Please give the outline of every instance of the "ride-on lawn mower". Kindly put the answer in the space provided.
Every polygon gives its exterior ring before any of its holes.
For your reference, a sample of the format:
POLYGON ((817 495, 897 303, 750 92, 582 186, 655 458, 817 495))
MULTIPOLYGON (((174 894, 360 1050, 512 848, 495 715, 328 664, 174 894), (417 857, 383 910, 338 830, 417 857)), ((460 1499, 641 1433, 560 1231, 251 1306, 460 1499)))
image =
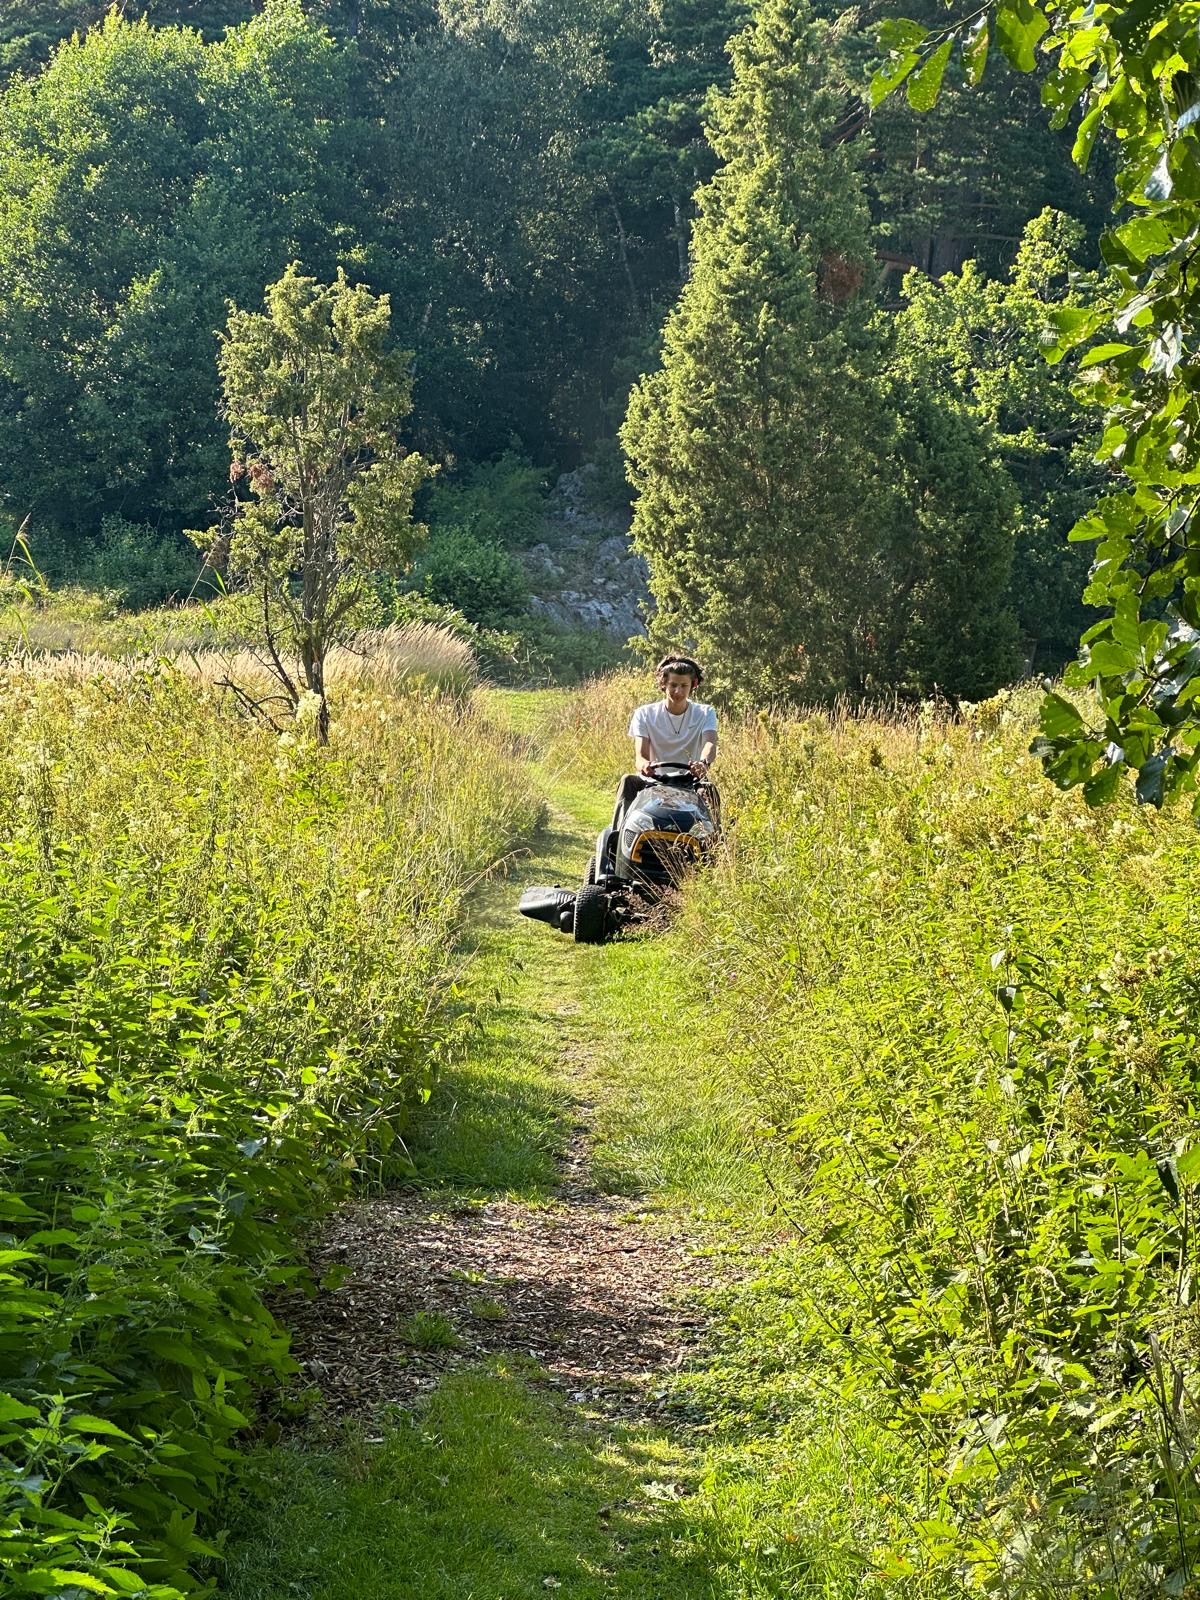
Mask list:
POLYGON ((679 881, 684 871, 707 855, 717 837, 717 827, 707 795, 708 786, 697 782, 687 765, 658 763, 647 770, 652 784, 635 795, 617 830, 608 825, 600 834, 582 886, 576 893, 557 885, 530 887, 521 895, 519 912, 572 935, 577 942, 598 944, 643 918, 679 881))

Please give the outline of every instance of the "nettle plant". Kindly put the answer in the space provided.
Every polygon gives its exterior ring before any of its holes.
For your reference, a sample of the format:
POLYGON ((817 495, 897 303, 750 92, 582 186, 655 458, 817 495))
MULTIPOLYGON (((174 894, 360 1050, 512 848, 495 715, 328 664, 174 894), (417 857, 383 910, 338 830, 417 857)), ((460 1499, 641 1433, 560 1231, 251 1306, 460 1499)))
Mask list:
POLYGON ((933 29, 906 18, 890 18, 878 30, 885 57, 870 86, 875 106, 903 84, 914 110, 931 108, 947 73, 958 73, 972 86, 982 78, 992 36, 1013 68, 1042 72, 1042 98, 1057 128, 1075 121, 1074 160, 1084 167, 1102 130, 1112 137, 1116 153, 1116 223, 1100 242, 1114 292, 1102 304, 1060 309, 1046 338, 1051 361, 1086 343, 1078 387, 1106 416, 1097 458, 1112 471, 1112 489, 1075 528, 1070 537, 1098 545, 1084 599, 1107 613, 1082 636, 1080 658, 1067 675, 1067 686, 1095 689, 1095 712, 1051 691, 1042 705, 1041 736, 1034 746, 1052 780, 1064 789, 1081 785, 1089 805, 1112 800, 1126 771, 1135 774, 1138 799, 1158 806, 1180 794, 1196 795, 1200 744, 1200 535, 1195 514, 1200 483, 1200 404, 1196 389, 1200 310, 1200 36, 1193 6, 1150 0, 1095 5, 1066 0, 998 0, 933 29))

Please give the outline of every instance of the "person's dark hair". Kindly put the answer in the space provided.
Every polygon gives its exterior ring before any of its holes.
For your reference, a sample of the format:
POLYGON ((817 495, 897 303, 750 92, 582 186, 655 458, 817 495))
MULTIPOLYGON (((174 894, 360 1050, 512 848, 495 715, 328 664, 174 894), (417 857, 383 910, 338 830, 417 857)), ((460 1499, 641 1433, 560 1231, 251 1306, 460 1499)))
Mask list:
POLYGON ((656 678, 661 687, 669 673, 688 674, 692 677, 693 687, 697 687, 703 682, 704 674, 700 664, 692 658, 680 655, 669 654, 663 657, 656 669, 656 678))

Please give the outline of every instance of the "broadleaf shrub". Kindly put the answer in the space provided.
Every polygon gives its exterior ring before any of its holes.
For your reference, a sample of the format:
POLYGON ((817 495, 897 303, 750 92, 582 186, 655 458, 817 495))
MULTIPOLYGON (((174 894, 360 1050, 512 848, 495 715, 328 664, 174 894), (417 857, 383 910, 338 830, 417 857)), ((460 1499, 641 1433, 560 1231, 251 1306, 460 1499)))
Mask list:
POLYGON ((522 567, 515 555, 494 540, 477 534, 467 525, 447 525, 432 532, 418 559, 414 575, 424 594, 437 604, 456 608, 473 622, 486 629, 505 629, 526 611, 529 587, 522 567))
POLYGON ((171 670, 52 676, 31 665, 6 669, 0 696, 9 737, 0 759, 0 1317, 0 1519, 7 1595, 144 1594, 158 1600, 207 1588, 196 1572, 216 1550, 208 1515, 259 1385, 287 1379, 294 1367, 267 1298, 299 1280, 299 1241, 306 1224, 362 1174, 381 1172, 413 1106, 426 1092, 446 1036, 438 1005, 449 984, 454 921, 465 887, 537 813, 524 778, 462 701, 374 693, 366 680, 346 695, 330 750, 235 719, 215 695, 171 670))

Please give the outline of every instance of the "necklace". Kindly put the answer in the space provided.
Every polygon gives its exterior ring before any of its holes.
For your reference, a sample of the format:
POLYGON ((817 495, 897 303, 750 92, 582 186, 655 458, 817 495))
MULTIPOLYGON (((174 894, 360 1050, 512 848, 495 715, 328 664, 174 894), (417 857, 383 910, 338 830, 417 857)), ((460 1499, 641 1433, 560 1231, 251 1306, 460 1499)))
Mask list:
POLYGON ((690 708, 686 705, 684 711, 678 714, 672 713, 667 706, 666 711, 667 716, 672 725, 672 731, 678 735, 681 731, 688 714, 690 708))

